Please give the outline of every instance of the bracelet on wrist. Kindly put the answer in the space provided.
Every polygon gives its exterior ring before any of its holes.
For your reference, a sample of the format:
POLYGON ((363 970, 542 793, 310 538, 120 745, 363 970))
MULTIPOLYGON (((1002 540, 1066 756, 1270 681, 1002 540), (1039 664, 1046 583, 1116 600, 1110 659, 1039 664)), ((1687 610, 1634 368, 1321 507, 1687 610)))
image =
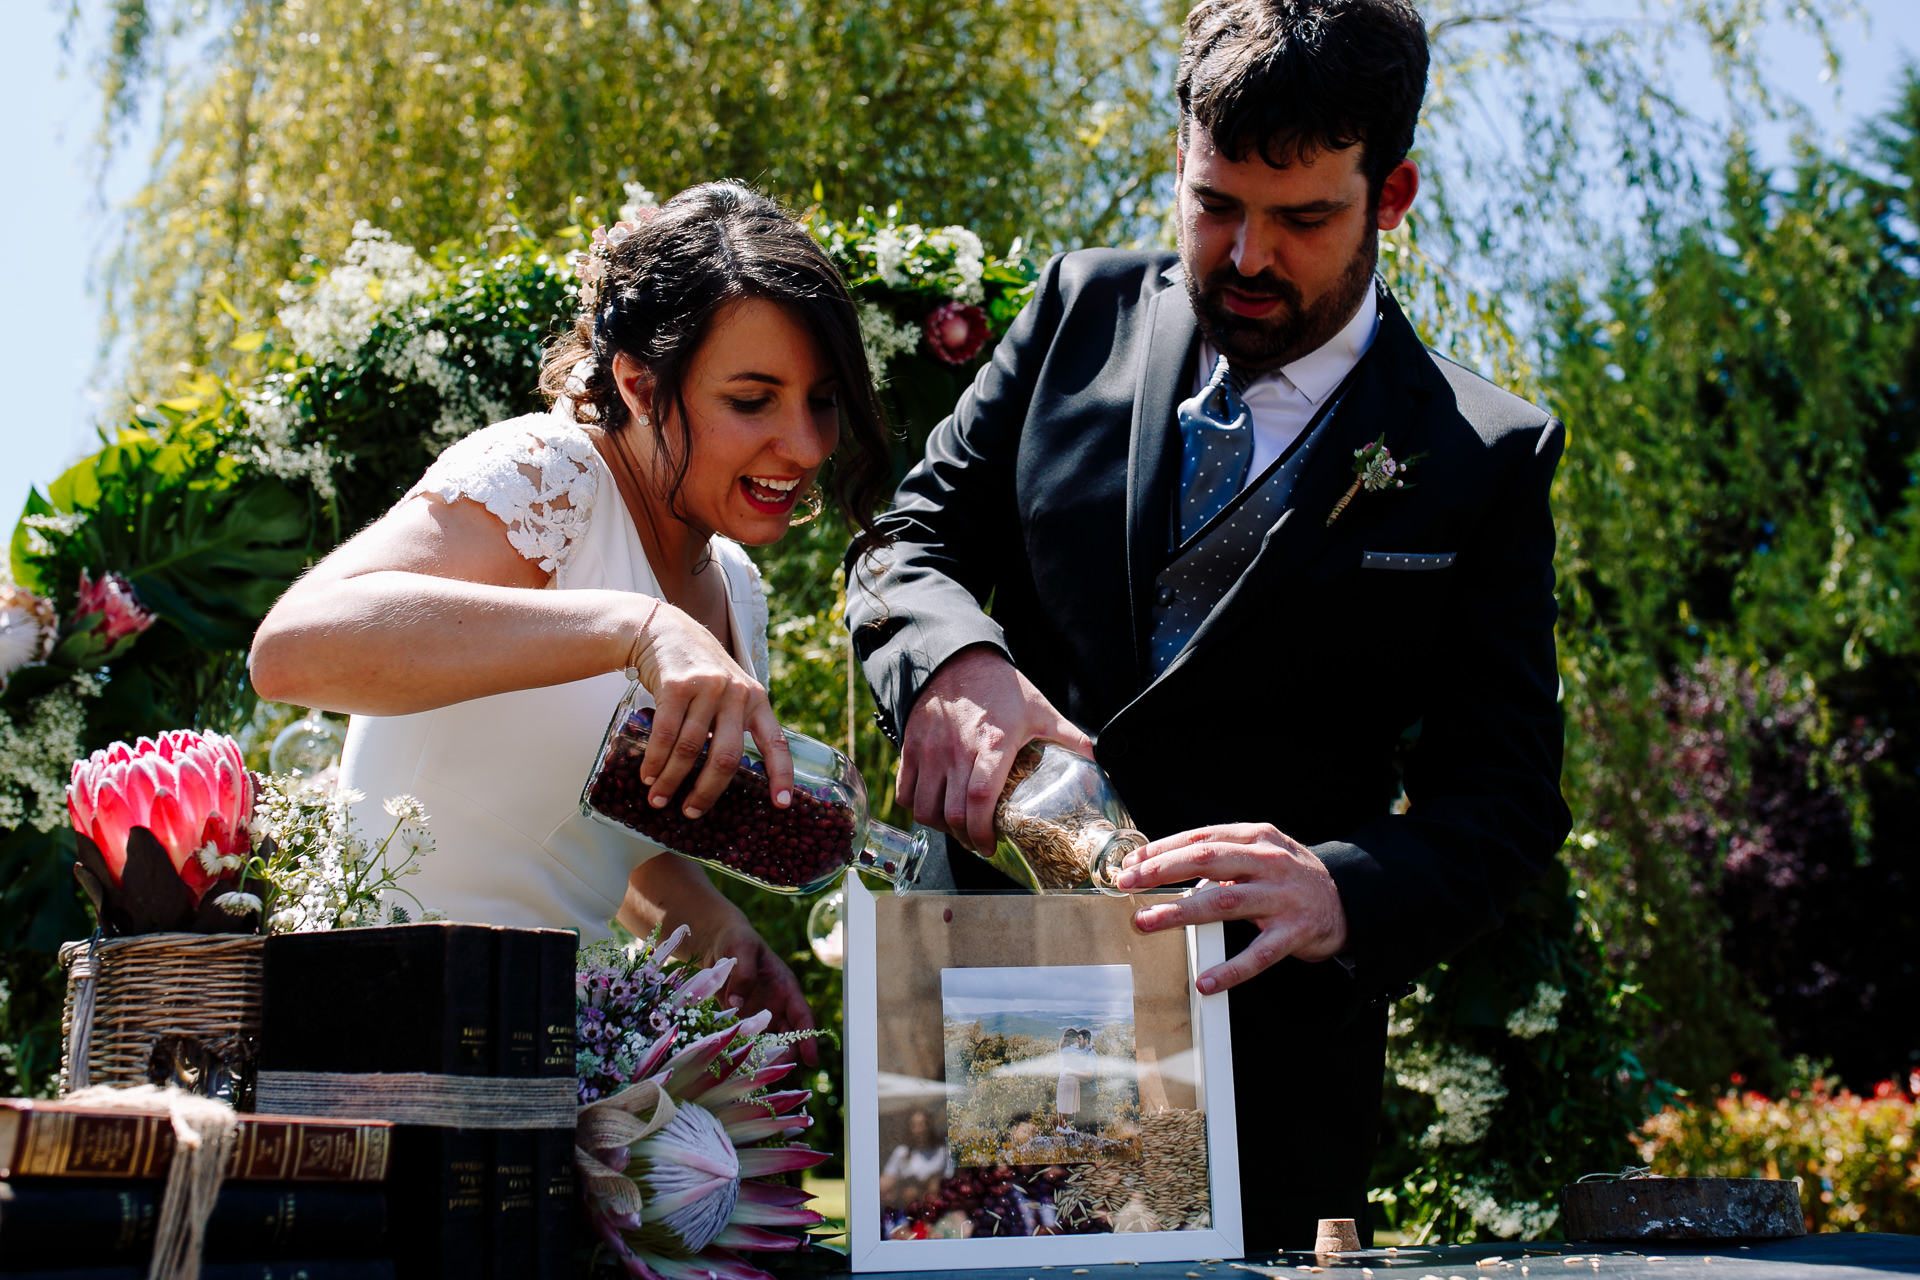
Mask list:
POLYGON ((641 653, 646 643, 649 629, 662 603, 661 599, 656 597, 645 619, 636 633, 625 664, 623 668, 624 673, 631 681, 639 681, 639 661, 641 653))

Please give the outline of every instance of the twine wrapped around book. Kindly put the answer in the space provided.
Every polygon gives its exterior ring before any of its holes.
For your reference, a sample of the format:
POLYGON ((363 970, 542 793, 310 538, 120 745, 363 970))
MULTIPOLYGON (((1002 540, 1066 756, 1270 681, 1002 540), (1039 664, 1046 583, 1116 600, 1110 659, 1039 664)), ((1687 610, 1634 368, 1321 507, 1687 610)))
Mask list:
POLYGON ((89 1106, 170 1117, 175 1140, 168 1177, 157 1220, 148 1280, 198 1280, 207 1224, 214 1207, 225 1170, 238 1135, 239 1122, 231 1106, 175 1089, 143 1085, 117 1089, 102 1085, 76 1091, 67 1100, 89 1106))
POLYGON ((256 1103, 260 1111, 321 1117, 374 1118, 405 1124, 478 1129, 573 1129, 578 1085, 574 1078, 489 1078, 417 1073, 363 1073, 260 1071, 256 1085, 256 1103))

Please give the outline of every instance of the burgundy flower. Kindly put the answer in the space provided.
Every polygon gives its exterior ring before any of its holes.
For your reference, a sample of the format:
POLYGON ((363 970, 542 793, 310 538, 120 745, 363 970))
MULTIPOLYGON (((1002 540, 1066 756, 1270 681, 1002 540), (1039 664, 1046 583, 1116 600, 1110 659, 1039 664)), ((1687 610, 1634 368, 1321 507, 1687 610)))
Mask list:
POLYGON ((962 365, 976 356, 989 335, 988 317, 981 307, 950 301, 937 308, 926 317, 924 325, 927 340, 935 355, 951 365, 962 365))
POLYGON ((154 624, 155 616, 142 606, 130 583, 121 574, 109 572, 96 582, 83 569, 80 580, 75 615, 76 620, 94 614, 101 615, 88 629, 97 633, 109 646, 126 637, 139 634, 154 624))

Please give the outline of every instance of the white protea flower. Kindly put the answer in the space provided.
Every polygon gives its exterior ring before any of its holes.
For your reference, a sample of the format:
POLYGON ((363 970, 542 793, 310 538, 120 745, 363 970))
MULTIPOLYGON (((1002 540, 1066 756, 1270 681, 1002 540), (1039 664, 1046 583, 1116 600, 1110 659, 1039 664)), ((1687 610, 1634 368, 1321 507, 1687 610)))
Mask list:
POLYGON ((874 254, 877 273, 887 285, 897 288, 905 287, 910 281, 904 266, 911 253, 910 238, 918 238, 920 227, 910 226, 904 228, 882 227, 876 233, 873 241, 866 247, 874 254))
POLYGON ((23 589, 0 582, 0 690, 4 688, 11 675, 21 667, 43 661, 50 655, 57 639, 58 617, 51 602, 23 589))
POLYGON ((670 1257, 685 1258, 708 1248, 726 1227, 739 1199, 741 1166, 724 1129, 711 1113, 694 1103, 680 1105, 668 1123, 652 1136, 630 1146, 625 1174, 639 1190, 644 1206, 642 1223, 635 1236, 635 1244, 670 1257))
POLYGON ((581 1109, 576 1130, 576 1160, 594 1229, 635 1280, 770 1280, 765 1273, 743 1261, 735 1251, 793 1250, 802 1238, 769 1228, 812 1226, 824 1219, 803 1205, 811 1197, 803 1191, 759 1179, 814 1166, 829 1157, 802 1146, 761 1147, 752 1144, 800 1132, 812 1122, 802 1109, 811 1091, 766 1092, 794 1065, 764 1066, 756 1045, 772 1016, 767 1011, 703 1037, 662 1063, 663 1051, 674 1042, 665 1036, 638 1066, 646 1080, 581 1109))

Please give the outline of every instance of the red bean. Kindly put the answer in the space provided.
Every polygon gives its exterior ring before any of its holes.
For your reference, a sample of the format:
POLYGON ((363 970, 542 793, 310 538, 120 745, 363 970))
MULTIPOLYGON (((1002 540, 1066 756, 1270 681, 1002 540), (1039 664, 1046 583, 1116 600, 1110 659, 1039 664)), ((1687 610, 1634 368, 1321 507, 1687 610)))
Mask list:
POLYGON ((796 785, 789 809, 772 806, 764 773, 757 765, 744 761, 711 809, 699 819, 687 819, 681 811, 702 767, 697 763, 665 808, 652 808, 637 775, 647 740, 648 722, 636 714, 614 738, 589 787, 588 800, 595 811, 668 849, 710 863, 737 876, 783 892, 804 891, 833 876, 852 861, 856 819, 851 807, 837 800, 824 800, 796 785))

